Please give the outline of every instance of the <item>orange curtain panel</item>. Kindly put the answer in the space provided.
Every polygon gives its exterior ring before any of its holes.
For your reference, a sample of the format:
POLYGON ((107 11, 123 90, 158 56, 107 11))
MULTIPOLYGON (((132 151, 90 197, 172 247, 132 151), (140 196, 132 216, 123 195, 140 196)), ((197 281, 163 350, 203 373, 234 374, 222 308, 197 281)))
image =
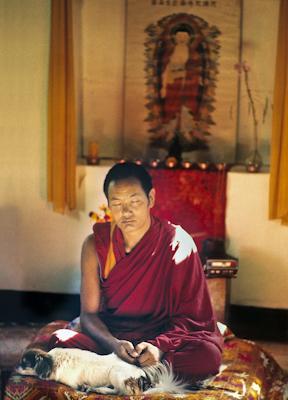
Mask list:
POLYGON ((64 213, 67 208, 71 210, 76 207, 76 187, 75 183, 76 175, 76 116, 74 71, 73 60, 73 35, 72 4, 73 0, 51 0, 51 36, 50 59, 48 105, 48 199, 53 205, 54 212, 64 213))
POLYGON ((288 22, 288 0, 281 0, 280 4, 279 21, 278 40, 276 64, 275 77, 273 114, 271 148, 270 188, 269 209, 269 219, 280 219, 283 224, 288 225, 288 22))

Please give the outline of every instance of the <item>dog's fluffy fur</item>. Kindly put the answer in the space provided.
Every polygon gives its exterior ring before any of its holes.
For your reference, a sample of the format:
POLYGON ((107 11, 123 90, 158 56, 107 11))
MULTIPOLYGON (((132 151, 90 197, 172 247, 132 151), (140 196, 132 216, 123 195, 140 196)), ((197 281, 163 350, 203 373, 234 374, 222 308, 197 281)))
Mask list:
POLYGON ((61 348, 56 348, 47 352, 37 349, 29 349, 25 351, 20 361, 17 372, 23 375, 29 375, 36 376, 42 379, 53 380, 60 382, 78 390, 93 391, 103 394, 111 394, 132 395, 146 393, 153 393, 162 392, 183 394, 187 392, 184 383, 176 379, 170 367, 161 363, 159 363, 152 367, 141 368, 135 365, 130 364, 122 360, 114 353, 107 355, 100 355, 85 350, 61 348))

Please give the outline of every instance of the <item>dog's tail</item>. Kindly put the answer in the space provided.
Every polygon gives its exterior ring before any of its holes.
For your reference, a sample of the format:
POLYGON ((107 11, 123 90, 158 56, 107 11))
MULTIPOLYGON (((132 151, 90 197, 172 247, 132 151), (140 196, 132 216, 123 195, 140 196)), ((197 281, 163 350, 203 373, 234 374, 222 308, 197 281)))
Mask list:
POLYGON ((162 392, 173 394, 184 394, 190 392, 187 387, 187 384, 182 380, 177 377, 173 372, 171 365, 167 363, 160 363, 151 367, 147 367, 143 369, 145 373, 147 378, 146 385, 147 385, 144 389, 144 393, 146 394, 164 393, 162 392))

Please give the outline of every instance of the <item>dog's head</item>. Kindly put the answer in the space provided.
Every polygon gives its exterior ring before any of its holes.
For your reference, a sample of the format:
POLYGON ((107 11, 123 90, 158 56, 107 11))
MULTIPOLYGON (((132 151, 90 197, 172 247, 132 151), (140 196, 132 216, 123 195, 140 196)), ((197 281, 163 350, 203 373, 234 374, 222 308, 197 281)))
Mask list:
POLYGON ((27 349, 23 354, 18 367, 17 372, 23 375, 32 375, 37 376, 42 379, 49 379, 53 368, 53 360, 51 356, 46 352, 42 350, 38 349, 27 349))
POLYGON ((138 378, 138 386, 141 393, 142 393, 155 386, 152 382, 151 378, 146 374, 144 375, 146 376, 140 376, 142 377, 138 378))

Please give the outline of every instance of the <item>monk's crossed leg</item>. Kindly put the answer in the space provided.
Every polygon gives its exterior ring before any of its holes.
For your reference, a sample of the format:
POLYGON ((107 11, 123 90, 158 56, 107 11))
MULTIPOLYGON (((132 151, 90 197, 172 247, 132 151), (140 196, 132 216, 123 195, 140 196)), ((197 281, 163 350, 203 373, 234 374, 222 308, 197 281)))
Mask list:
POLYGON ((175 373, 181 377, 188 379, 203 379, 210 375, 214 375, 218 373, 221 363, 221 352, 217 346, 210 342, 206 341, 202 341, 195 344, 187 345, 183 347, 178 351, 170 352, 165 354, 164 359, 171 364, 175 373))

